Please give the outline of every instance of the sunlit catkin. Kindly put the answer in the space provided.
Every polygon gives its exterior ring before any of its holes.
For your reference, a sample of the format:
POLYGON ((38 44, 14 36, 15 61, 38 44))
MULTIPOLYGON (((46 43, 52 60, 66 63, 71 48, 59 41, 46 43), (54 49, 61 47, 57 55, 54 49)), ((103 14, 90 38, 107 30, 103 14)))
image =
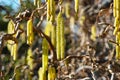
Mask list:
POLYGON ((64 58, 64 47, 65 49, 64 45, 65 47, 64 43, 65 39, 64 41, 64 24, 62 14, 60 11, 57 17, 57 21, 56 34, 56 45, 57 59, 59 60, 63 58, 64 58))
MULTIPOLYGON (((120 59, 120 45, 116 45, 116 59, 120 59)), ((116 36, 116 43, 120 44, 120 32, 118 32, 116 36)))
POLYGON ((12 45, 11 49, 11 53, 13 57, 13 60, 16 60, 17 58, 17 56, 18 44, 16 43, 12 45))
POLYGON ((45 31, 44 31, 46 35, 50 37, 51 32, 52 28, 53 27, 51 22, 49 21, 47 21, 47 23, 45 27, 45 31))
POLYGON ((56 46, 56 30, 55 32, 56 28, 55 26, 52 26, 51 35, 51 41, 54 47, 56 46))
POLYGON ((118 0, 113 0, 113 15, 115 18, 117 14, 116 13, 117 8, 116 7, 117 2, 116 1, 118 0))
POLYGON ((37 6, 37 1, 39 0, 34 0, 34 6, 37 6))
POLYGON ((114 23, 115 28, 113 34, 116 35, 119 29, 120 22, 118 17, 116 17, 114 23))
POLYGON ((53 0, 47 0, 47 20, 49 21, 52 16, 52 23, 54 21, 55 15, 55 1, 53 0))
MULTIPOLYGON (((13 34, 15 30, 13 21, 11 19, 8 24, 7 31, 8 34, 13 34)), ((11 45, 15 43, 13 42, 15 41, 9 40, 7 42, 7 47, 10 52, 11 50, 11 45)))
POLYGON ((78 13, 79 7, 79 0, 74 0, 75 4, 75 8, 74 6, 75 9, 75 12, 78 13))
POLYGON ((94 42, 96 39, 96 26, 94 24, 91 28, 91 38, 94 42))
POLYGON ((38 71, 38 75, 39 79, 37 80, 46 80, 46 72, 44 72, 44 69, 40 67, 38 71))
POLYGON ((41 0, 37 0, 37 8, 40 8, 41 2, 41 0))
POLYGON ((55 80, 56 76, 56 72, 54 67, 50 66, 49 65, 48 72, 48 80, 55 80))
POLYGON ((116 13, 116 17, 119 17, 120 19, 120 0, 116 0, 116 10, 117 8, 116 13))
POLYGON ((120 25, 120 0, 114 0, 113 3, 113 14, 115 18, 114 24, 115 28, 113 33, 116 37, 116 44, 117 42, 116 49, 116 59, 120 59, 120 44, 119 46, 120 42, 120 29, 119 31, 120 25))
POLYGON ((31 19, 30 18, 27 22, 27 44, 32 45, 34 36, 33 31, 33 20, 31 19))
POLYGON ((65 5, 65 14, 68 19, 70 16, 70 3, 68 1, 65 5))
POLYGON ((42 67, 44 71, 46 71, 48 67, 48 50, 49 46, 48 48, 48 43, 46 39, 43 39, 42 44, 42 53, 43 51, 42 56, 42 67))
POLYGON ((64 53, 65 51, 65 44, 64 31, 64 25, 63 18, 61 18, 60 33, 61 42, 60 40, 61 44, 60 43, 61 48, 61 59, 63 59, 65 55, 64 53))
POLYGON ((32 49, 30 47, 27 52, 27 64, 28 64, 30 69, 32 70, 33 68, 33 60, 32 56, 33 58, 32 49))

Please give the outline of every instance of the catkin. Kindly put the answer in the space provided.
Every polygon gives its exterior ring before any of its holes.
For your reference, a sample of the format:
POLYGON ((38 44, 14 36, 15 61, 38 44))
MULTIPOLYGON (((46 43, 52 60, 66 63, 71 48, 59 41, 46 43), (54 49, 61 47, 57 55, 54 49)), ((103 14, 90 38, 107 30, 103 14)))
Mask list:
POLYGON ((41 0, 34 0, 34 6, 37 6, 37 8, 40 8, 41 2, 41 0))
POLYGON ((57 21, 56 34, 56 46, 57 58, 59 61, 61 58, 61 52, 60 39, 61 35, 60 34, 61 20, 61 16, 62 16, 61 12, 60 12, 57 17, 57 21))
POLYGON ((47 20, 49 21, 52 16, 52 22, 54 22, 55 14, 55 1, 53 0, 47 0, 47 20))
MULTIPOLYGON (((15 30, 13 21, 11 19, 8 24, 7 31, 8 34, 13 34, 15 30)), ((7 43, 7 47, 10 52, 11 50, 11 44, 14 44, 14 41, 10 40, 8 40, 7 43)))
POLYGON ((11 53, 13 57, 13 60, 16 60, 17 58, 17 54, 18 44, 16 43, 12 45, 11 53))
POLYGON ((27 22, 27 44, 32 45, 34 37, 33 30, 33 23, 32 19, 29 19, 27 22))
POLYGON ((114 24, 115 28, 113 33, 116 37, 116 43, 119 45, 116 45, 116 59, 120 59, 120 44, 119 46, 120 42, 120 30, 119 32, 120 26, 120 0, 114 0, 113 3, 113 14, 115 18, 114 24))
POLYGON ((75 2, 75 12, 78 13, 79 7, 79 0, 74 0, 75 2))
POLYGON ((116 8, 117 10, 116 5, 116 1, 118 0, 113 0, 113 14, 115 18, 116 16, 116 8))
POLYGON ((44 69, 40 67, 38 71, 39 80, 46 80, 46 72, 44 72, 44 69))
POLYGON ((27 52, 27 63, 32 71, 33 68, 33 61, 32 56, 33 58, 32 49, 30 47, 27 52))
POLYGON ((64 32, 64 25, 63 18, 61 18, 60 33, 61 40, 60 43, 61 41, 60 47, 61 45, 61 59, 65 58, 64 57, 65 45, 64 32))
MULTIPOLYGON (((120 45, 116 45, 116 59, 120 59, 120 45)), ((120 32, 118 32, 116 36, 116 43, 120 44, 120 32)))
POLYGON ((119 17, 120 19, 120 0, 116 0, 116 10, 117 8, 116 13, 116 17, 119 17))
POLYGON ((114 23, 115 28, 113 34, 116 35, 119 29, 120 22, 118 17, 116 17, 114 23))
POLYGON ((39 0, 34 0, 34 6, 37 6, 37 1, 39 0))
POLYGON ((68 1, 65 5, 65 14, 68 19, 70 16, 70 3, 68 1))
POLYGON ((56 31, 55 33, 56 27, 54 26, 52 26, 51 35, 51 41, 54 47, 56 46, 56 31))
POLYGON ((43 50, 42 57, 42 67, 44 71, 46 71, 48 67, 48 47, 49 49, 48 45, 49 47, 47 40, 45 39, 43 39, 42 44, 42 52, 43 50))
POLYGON ((55 80, 56 76, 56 72, 54 67, 49 66, 48 71, 48 80, 55 80))
POLYGON ((94 24, 91 28, 91 38, 94 42, 96 39, 96 26, 94 24))
POLYGON ((64 37, 64 24, 62 16, 62 13, 60 11, 57 17, 57 21, 56 34, 56 45, 57 59, 59 60, 64 58, 64 50, 65 46, 64 43, 65 45, 64 40, 65 42, 64 37))

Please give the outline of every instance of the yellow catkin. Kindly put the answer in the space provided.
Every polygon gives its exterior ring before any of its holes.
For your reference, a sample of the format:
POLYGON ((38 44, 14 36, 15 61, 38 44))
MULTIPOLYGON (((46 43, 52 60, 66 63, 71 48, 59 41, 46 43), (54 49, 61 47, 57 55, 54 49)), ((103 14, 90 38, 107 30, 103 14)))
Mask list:
POLYGON ((116 59, 120 59, 120 44, 119 46, 120 42, 120 30, 119 32, 120 26, 120 0, 114 0, 113 2, 113 6, 114 10, 113 8, 113 14, 115 18, 114 24, 115 28, 114 32, 113 33, 115 36, 116 34, 116 43, 119 45, 116 45, 116 59))
POLYGON ((11 53, 13 57, 13 60, 16 60, 17 58, 17 56, 18 44, 16 43, 12 45, 11 53))
POLYGON ((54 67, 49 66, 48 71, 48 80, 55 80, 56 76, 56 72, 54 67))
POLYGON ((61 35, 60 34, 61 30, 60 32, 61 22, 61 16, 62 16, 61 12, 60 12, 57 17, 57 21, 56 34, 56 46, 57 58, 59 61, 61 58, 61 52, 60 41, 60 37, 61 35))
MULTIPOLYGON (((120 46, 118 45, 116 45, 116 59, 120 59, 120 46)), ((120 32, 118 32, 116 36, 116 43, 120 44, 120 32)))
POLYGON ((54 23, 55 19, 55 1, 53 0, 51 0, 51 6, 50 4, 51 13, 51 17, 50 18, 52 23, 54 23))
POLYGON ((37 8, 40 8, 41 2, 41 0, 37 0, 37 8))
POLYGON ((70 16, 70 3, 68 1, 65 5, 65 14, 68 19, 70 16))
POLYGON ((64 53, 65 51, 65 45, 64 32, 64 22, 62 17, 61 19, 61 23, 60 28, 61 33, 60 34, 61 40, 60 43, 61 41, 60 47, 61 45, 61 59, 63 59, 65 55, 64 53))
POLYGON ((79 0, 74 0, 75 2, 75 12, 78 13, 79 9, 79 0))
POLYGON ((34 6, 37 6, 37 1, 39 0, 34 0, 34 6))
POLYGON ((52 26, 51 37, 51 41, 54 47, 56 46, 56 31, 55 33, 56 27, 54 26, 52 26))
POLYGON ((82 17, 81 15, 79 22, 80 20, 80 25, 83 26, 84 25, 85 17, 83 14, 82 17))
POLYGON ((32 70, 33 68, 33 61, 35 61, 31 58, 33 57, 32 50, 30 47, 27 52, 27 64, 28 64, 30 69, 32 70))
POLYGON ((32 19, 29 19, 27 22, 27 44, 32 45, 34 37, 33 30, 33 23, 32 19))
POLYGON ((47 20, 49 21, 52 16, 52 22, 54 22, 55 14, 55 1, 53 0, 47 0, 47 20))
POLYGON ((117 10, 116 5, 116 1, 118 0, 113 0, 113 14, 115 18, 116 16, 116 8, 117 10))
MULTIPOLYGON (((26 35, 24 31, 20 36, 20 41, 23 43, 25 43, 25 37, 26 35)), ((20 29, 24 30, 24 24, 20 24, 20 29)))
POLYGON ((49 21, 48 21, 45 27, 45 31, 44 31, 46 35, 50 37, 50 35, 52 28, 53 27, 51 22, 49 21))
POLYGON ((47 0, 47 19, 49 22, 50 18, 50 0, 47 0))
MULTIPOLYGON (((15 30, 13 21, 11 19, 8 24, 7 31, 8 34, 13 34, 15 30)), ((8 40, 7 43, 7 47, 9 51, 11 51, 11 47, 13 43, 14 45, 14 41, 10 40, 8 40)), ((11 55, 12 55, 12 54, 11 53, 11 55)))
POLYGON ((62 14, 60 11, 57 17, 57 21, 56 34, 56 45, 57 59, 59 60, 64 58, 64 50, 65 47, 64 43, 65 45, 64 40, 65 42, 64 37, 64 24, 62 14))
POLYGON ((46 71, 48 67, 48 47, 49 49, 48 45, 49 47, 47 40, 45 39, 43 39, 42 44, 42 53, 43 51, 42 56, 42 67, 44 71, 46 71))
POLYGON ((94 42, 96 39, 96 26, 94 24, 91 28, 91 38, 94 42))
POLYGON ((120 17, 120 0, 116 0, 116 17, 120 17))
POLYGON ((115 28, 113 34, 116 35, 119 29, 120 22, 118 17, 116 17, 114 23, 115 28))
POLYGON ((38 72, 39 79, 37 80, 46 80, 46 73, 45 73, 43 68, 40 67, 38 71, 38 72))

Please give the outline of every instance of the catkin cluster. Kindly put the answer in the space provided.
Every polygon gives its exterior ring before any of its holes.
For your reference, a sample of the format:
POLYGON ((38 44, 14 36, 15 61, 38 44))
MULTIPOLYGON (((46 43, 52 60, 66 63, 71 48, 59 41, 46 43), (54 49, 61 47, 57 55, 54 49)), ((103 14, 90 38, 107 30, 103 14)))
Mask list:
POLYGON ((116 43, 119 45, 116 45, 116 59, 120 59, 120 44, 119 46, 120 42, 120 0, 114 0, 113 3, 113 15, 115 18, 114 24, 115 28, 114 32, 113 33, 116 37, 116 43))

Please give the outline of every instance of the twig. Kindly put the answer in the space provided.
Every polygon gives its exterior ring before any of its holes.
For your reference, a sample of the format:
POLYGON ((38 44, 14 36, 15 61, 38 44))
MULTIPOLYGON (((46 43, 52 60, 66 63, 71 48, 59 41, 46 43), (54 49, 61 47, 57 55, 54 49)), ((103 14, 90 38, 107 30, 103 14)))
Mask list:
POLYGON ((39 8, 36 8, 32 13, 30 17, 31 18, 33 18, 35 12, 42 9, 46 7, 47 4, 45 4, 45 5, 39 8))
POLYGON ((68 56, 61 61, 65 61, 69 59, 69 60, 73 58, 76 58, 80 59, 84 57, 86 58, 90 58, 89 55, 82 55, 80 56, 70 55, 68 56))

